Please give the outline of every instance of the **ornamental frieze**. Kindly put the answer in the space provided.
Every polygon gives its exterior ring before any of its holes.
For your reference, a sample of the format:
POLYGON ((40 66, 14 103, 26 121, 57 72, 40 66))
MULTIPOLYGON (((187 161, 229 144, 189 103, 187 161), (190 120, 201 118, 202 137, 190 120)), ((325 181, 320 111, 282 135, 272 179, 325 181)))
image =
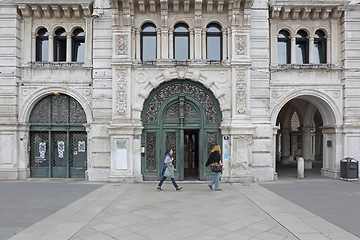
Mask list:
POLYGON ((125 71, 120 71, 117 75, 117 81, 116 100, 116 110, 118 115, 122 117, 126 117, 127 116, 126 112, 127 106, 127 72, 125 71))
POLYGON ((119 55, 127 55, 128 53, 128 36, 126 35, 116 35, 116 54, 119 55))
POLYGON ((247 49, 247 37, 244 35, 237 35, 239 36, 235 36, 235 51, 237 55, 246 55, 247 49))
POLYGON ((245 71, 241 70, 237 70, 236 73, 236 110, 238 114, 244 114, 246 113, 247 103, 246 104, 247 94, 246 90, 247 88, 246 79, 246 75, 245 71))

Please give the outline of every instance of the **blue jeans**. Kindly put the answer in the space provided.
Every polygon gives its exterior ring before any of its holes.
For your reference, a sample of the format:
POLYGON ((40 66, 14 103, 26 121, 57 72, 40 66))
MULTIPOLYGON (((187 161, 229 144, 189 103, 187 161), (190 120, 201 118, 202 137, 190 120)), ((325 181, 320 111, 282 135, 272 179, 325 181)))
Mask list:
MULTIPOLYGON (((166 179, 168 177, 163 176, 158 185, 160 187, 161 187, 163 183, 166 179)), ((177 190, 178 186, 176 183, 174 178, 171 178, 172 183, 177 190)))
POLYGON ((213 186, 215 183, 215 190, 219 189, 219 177, 221 172, 215 172, 215 176, 211 181, 209 185, 213 186))

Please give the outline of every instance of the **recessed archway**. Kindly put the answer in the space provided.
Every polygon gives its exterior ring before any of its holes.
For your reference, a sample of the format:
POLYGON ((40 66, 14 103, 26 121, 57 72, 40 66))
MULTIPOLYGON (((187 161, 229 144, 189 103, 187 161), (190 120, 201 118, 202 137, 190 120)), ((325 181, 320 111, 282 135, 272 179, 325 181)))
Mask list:
MULTIPOLYGON (((276 156, 275 158, 276 172, 279 178, 284 177, 297 177, 297 161, 299 157, 303 157, 305 162, 305 177, 325 175, 329 176, 333 173, 337 171, 336 162, 338 158, 336 149, 337 117, 337 111, 331 101, 327 101, 326 97, 320 96, 317 92, 317 96, 306 94, 302 95, 297 92, 296 97, 289 96, 283 99, 283 105, 278 105, 278 109, 273 109, 278 111, 275 122, 279 129, 276 136, 276 156)), ((331 177, 335 177, 334 173, 331 177)))

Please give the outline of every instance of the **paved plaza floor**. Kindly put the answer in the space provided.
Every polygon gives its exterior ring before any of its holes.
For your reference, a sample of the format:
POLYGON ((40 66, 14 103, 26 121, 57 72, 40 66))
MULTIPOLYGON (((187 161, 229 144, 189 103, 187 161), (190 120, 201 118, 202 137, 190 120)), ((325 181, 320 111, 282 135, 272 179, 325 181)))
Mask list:
MULTIPOLYGON (((14 240, 21 239, 25 240, 40 239, 48 240, 67 239, 77 240, 94 239, 99 240, 114 239, 131 240, 144 239, 205 240, 218 239, 223 240, 238 239, 266 240, 289 239, 320 240, 324 239, 345 240, 359 239, 358 237, 304 208, 299 206, 256 183, 237 184, 221 183, 224 192, 211 191, 204 182, 188 182, 180 183, 184 190, 176 192, 170 182, 166 182, 163 186, 165 191, 161 192, 156 191, 156 183, 110 183, 94 184, 83 181, 83 184, 67 182, 67 184, 76 184, 79 189, 88 185, 95 188, 88 193, 50 215, 20 231, 14 232, 9 239, 14 240)), ((52 197, 48 196, 42 201, 51 201, 52 197)), ((274 182, 274 186, 278 183, 274 182)))

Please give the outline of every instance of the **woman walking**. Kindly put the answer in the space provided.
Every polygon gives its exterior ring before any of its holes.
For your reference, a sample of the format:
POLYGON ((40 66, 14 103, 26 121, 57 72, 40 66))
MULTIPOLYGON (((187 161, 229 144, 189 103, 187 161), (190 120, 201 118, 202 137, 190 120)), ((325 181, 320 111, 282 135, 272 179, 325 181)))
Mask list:
POLYGON ((173 184, 176 190, 176 191, 180 191, 182 188, 183 187, 179 187, 175 181, 174 177, 174 173, 176 170, 173 165, 173 158, 172 153, 173 155, 173 150, 171 149, 169 150, 168 150, 163 159, 163 162, 161 170, 162 178, 157 187, 157 190, 162 191, 161 187, 163 183, 166 179, 168 177, 170 177, 173 184))
MULTIPOLYGON (((221 166, 222 169, 224 169, 224 167, 221 161, 221 155, 220 157, 221 150, 220 145, 215 145, 212 150, 208 160, 206 163, 206 167, 210 165, 216 165, 221 166)), ((221 187, 220 189, 219 186, 219 178, 221 171, 217 172, 215 172, 215 176, 211 181, 208 186, 211 190, 213 190, 213 186, 215 183, 215 191, 222 191, 221 187)))

